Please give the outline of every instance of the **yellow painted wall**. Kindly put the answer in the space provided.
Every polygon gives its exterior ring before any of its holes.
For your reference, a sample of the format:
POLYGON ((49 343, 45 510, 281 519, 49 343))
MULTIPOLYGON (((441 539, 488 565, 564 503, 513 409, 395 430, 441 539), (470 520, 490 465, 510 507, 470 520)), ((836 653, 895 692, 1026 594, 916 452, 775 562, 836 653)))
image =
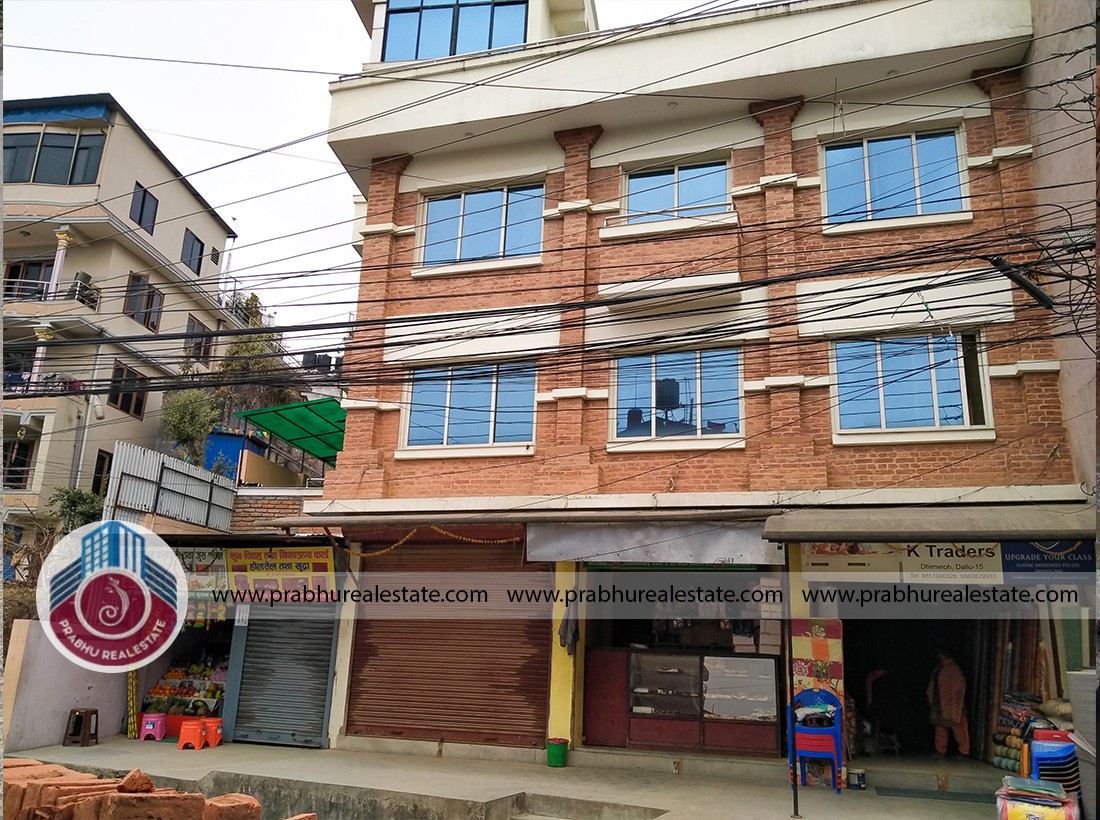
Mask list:
POLYGON ((791 618, 810 618, 810 606, 803 594, 809 589, 808 584, 804 579, 801 568, 801 544, 788 544, 788 591, 790 612, 791 618))
MULTIPOLYGON (((569 738, 572 744, 574 737, 574 694, 576 659, 583 649, 579 639, 574 655, 569 655, 565 647, 560 646, 558 629, 566 608, 566 604, 562 601, 554 604, 552 619, 550 623, 551 641, 549 711, 547 737, 569 738)), ((576 577, 576 564, 572 562, 557 562, 555 566, 555 588, 564 592, 573 588, 576 577)))

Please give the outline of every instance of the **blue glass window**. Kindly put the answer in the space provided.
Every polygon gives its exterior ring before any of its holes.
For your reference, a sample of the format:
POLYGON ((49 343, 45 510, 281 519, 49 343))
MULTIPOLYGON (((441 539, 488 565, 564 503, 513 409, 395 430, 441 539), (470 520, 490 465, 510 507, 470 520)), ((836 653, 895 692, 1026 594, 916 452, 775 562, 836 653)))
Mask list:
POLYGON ((698 437, 712 435, 740 434, 741 394, 739 372, 739 351, 733 350, 665 353, 630 357, 618 360, 616 370, 616 438, 698 437))
POLYGON ((458 194, 429 200, 427 204, 424 256, 424 264, 429 265, 539 254, 541 245, 543 200, 543 185, 496 189, 458 194))
POLYGON ((960 211, 963 207, 956 135, 953 131, 865 140, 861 142, 825 147, 825 172, 827 191, 827 221, 832 224, 878 219, 960 211))
POLYGON ((430 59, 522 44, 526 39, 527 0, 391 0, 388 4, 383 61, 430 59))
POLYGON ((407 443, 410 447, 423 446, 531 443, 534 436, 535 365, 527 363, 517 364, 427 368, 418 370, 413 374, 407 443))
POLYGON ((980 425, 985 423, 984 399, 977 350, 977 336, 963 336, 911 337, 837 342, 835 346, 839 426, 843 430, 934 428, 980 425))
POLYGON ((728 210, 727 173, 726 163, 711 163, 702 165, 678 166, 670 169, 632 173, 627 178, 627 223, 631 224, 689 216, 724 212, 728 210))

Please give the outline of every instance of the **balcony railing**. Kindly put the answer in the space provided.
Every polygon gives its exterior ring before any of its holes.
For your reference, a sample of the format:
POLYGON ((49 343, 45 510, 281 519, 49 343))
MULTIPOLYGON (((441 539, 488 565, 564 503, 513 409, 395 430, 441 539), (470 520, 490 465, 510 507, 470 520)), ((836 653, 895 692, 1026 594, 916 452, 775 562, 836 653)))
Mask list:
POLYGON ((23 465, 15 464, 13 465, 5 465, 3 471, 3 489, 6 491, 25 491, 30 487, 32 482, 34 469, 32 465, 23 465))
POLYGON ((75 279, 66 285, 62 285, 53 296, 48 295, 48 283, 32 280, 9 279, 4 281, 3 301, 8 302, 76 301, 92 310, 98 310, 101 296, 99 289, 85 281, 75 279))
POLYGON ((3 391, 4 395, 23 394, 46 395, 60 395, 78 393, 83 387, 82 382, 70 373, 60 372, 49 372, 42 374, 38 382, 32 384, 30 380, 31 373, 24 371, 5 371, 3 375, 3 391))

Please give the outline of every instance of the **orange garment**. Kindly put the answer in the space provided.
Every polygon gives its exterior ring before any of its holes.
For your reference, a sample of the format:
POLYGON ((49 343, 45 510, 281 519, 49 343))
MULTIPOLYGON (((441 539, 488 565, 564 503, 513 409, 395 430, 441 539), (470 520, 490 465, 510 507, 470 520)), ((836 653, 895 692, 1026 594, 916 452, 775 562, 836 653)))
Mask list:
POLYGON ((936 752, 942 756, 946 755, 948 746, 948 736, 949 730, 954 734, 959 750, 959 754, 965 757, 970 754, 968 727, 965 710, 961 719, 950 726, 936 726, 934 740, 936 752))
POLYGON ((927 696, 929 704, 935 706, 938 698, 939 712, 946 721, 959 722, 964 714, 964 699, 966 687, 965 677, 961 669, 953 659, 947 657, 934 671, 927 688, 927 696))
POLYGON ((964 756, 969 756, 969 742, 968 725, 964 699, 966 688, 966 681, 962 670, 953 659, 946 658, 934 671, 928 685, 927 696, 934 715, 938 714, 947 725, 935 725, 935 748, 940 755, 946 755, 949 731, 954 734, 959 748, 959 753, 964 756))

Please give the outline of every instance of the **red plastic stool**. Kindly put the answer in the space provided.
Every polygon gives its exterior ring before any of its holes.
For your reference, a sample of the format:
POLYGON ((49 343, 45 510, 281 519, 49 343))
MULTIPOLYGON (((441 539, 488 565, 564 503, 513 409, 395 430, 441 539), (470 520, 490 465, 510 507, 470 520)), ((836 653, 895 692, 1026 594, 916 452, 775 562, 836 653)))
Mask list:
POLYGON ((166 714, 162 713, 144 713, 141 719, 142 720, 140 738, 142 741, 149 740, 159 741, 165 737, 167 729, 166 714))
POLYGON ((178 749, 184 749, 189 746, 196 750, 200 750, 209 744, 206 738, 206 730, 202 719, 190 719, 183 721, 178 742, 178 749))
POLYGON ((203 723, 206 733, 206 738, 209 746, 214 747, 219 746, 223 740, 223 727, 221 718, 204 718, 203 723))

